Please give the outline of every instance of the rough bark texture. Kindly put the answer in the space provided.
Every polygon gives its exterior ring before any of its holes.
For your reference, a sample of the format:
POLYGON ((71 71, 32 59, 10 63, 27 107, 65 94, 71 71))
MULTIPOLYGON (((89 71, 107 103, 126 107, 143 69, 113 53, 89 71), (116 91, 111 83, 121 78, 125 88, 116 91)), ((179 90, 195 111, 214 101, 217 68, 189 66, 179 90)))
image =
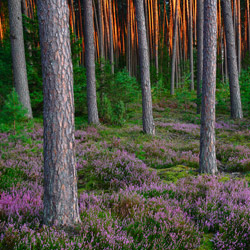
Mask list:
POLYGON ((152 104, 151 90, 150 75, 149 67, 150 67, 149 61, 148 50, 148 45, 147 41, 145 21, 144 10, 143 0, 137 0, 135 1, 136 11, 136 15, 138 31, 138 37, 139 57, 140 65, 141 79, 142 97, 143 119, 143 129, 145 133, 154 135, 155 133, 155 128, 153 119, 152 104))
POLYGON ((200 114, 201 110, 200 109, 200 102, 202 85, 203 65, 203 35, 204 15, 204 0, 198 0, 197 3, 197 100, 198 98, 197 107, 197 114, 200 114))
POLYGON ((98 110, 97 106, 96 87, 95 64, 95 57, 94 34, 93 11, 92 4, 92 0, 84 0, 83 3, 85 24, 84 28, 85 34, 85 63, 86 67, 87 87, 87 94, 88 116, 88 120, 89 124, 99 124, 98 110))
POLYGON ((114 73, 114 53, 113 36, 113 21, 112 4, 112 0, 109 0, 109 19, 110 35, 110 55, 111 71, 113 75, 114 73))
POLYGON ((38 12, 41 48, 42 62, 44 101, 44 223, 48 225, 67 226, 72 226, 80 222, 77 191, 77 178, 75 156, 74 121, 73 73, 71 54, 69 26, 69 13, 67 1, 63 0, 38 0, 38 12))
POLYGON ((229 0, 223 0, 221 1, 222 7, 222 11, 224 22, 226 38, 227 59, 227 63, 229 76, 230 91, 231 109, 231 115, 233 119, 240 119, 243 117, 241 101, 240 92, 239 81, 237 65, 237 61, 235 43, 235 36, 234 34, 233 23, 231 5, 231 1, 229 0))
POLYGON ((217 37, 217 0, 204 0, 204 49, 203 70, 202 97, 201 127, 200 144, 200 167, 199 171, 202 173, 216 174, 217 172, 216 156, 215 145, 215 103, 216 81, 216 59, 217 37))
POLYGON ((190 80, 190 90, 194 90, 194 71, 193 54, 193 20, 192 1, 194 0, 189 0, 190 13, 189 20, 189 47, 190 63, 190 75, 191 73, 190 80))
POLYGON ((177 0, 176 2, 175 15, 174 28, 173 45, 172 57, 171 68, 171 83, 170 94, 173 95, 174 95, 175 81, 175 73, 176 63, 177 45, 177 40, 178 22, 178 9, 177 0))
POLYGON ((25 54, 24 41, 23 32, 22 15, 21 0, 9 0, 8 3, 9 12, 10 32, 11 47, 12 57, 13 75, 14 79, 14 85, 20 101, 22 105, 28 110, 27 116, 32 119, 32 112, 28 85, 25 54))

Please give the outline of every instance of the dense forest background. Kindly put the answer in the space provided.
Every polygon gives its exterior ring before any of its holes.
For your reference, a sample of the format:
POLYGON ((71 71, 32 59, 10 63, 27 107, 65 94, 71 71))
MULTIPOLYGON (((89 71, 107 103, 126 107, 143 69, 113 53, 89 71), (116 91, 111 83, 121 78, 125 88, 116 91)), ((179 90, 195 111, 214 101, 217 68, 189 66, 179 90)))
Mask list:
MULTIPOLYGON (((93 1, 95 50, 98 102, 100 117, 104 122, 121 124, 128 113, 128 104, 140 99, 139 81, 140 81, 138 49, 137 26, 135 15, 135 7, 132 0, 124 1, 93 1), (104 64, 104 75, 102 69, 104 64)), ((196 97, 197 80, 197 1, 158 1, 146 0, 145 5, 145 13, 149 50, 152 93, 154 100, 170 94, 176 94, 177 99, 181 102, 197 99, 195 102, 199 105, 200 99, 200 92, 196 97)), ((42 84, 38 24, 36 8, 36 1, 28 0, 22 3, 23 20, 28 78, 32 107, 35 116, 42 116, 42 84)), ((83 116, 87 114, 86 95, 86 88, 84 33, 83 2, 70 0, 68 4, 70 11, 70 20, 72 53, 74 68, 74 84, 76 111, 76 116, 83 116)), ((250 54, 250 27, 249 0, 238 1, 234 0, 232 6, 237 55, 237 64, 240 74, 241 93, 244 112, 248 116, 249 108, 249 89, 247 80, 249 76, 250 54)), ((7 96, 12 89, 11 58, 11 52, 9 38, 9 22, 7 1, 1 1, 0 6, 0 63, 0 88, 1 98, 0 107, 2 107, 7 96)), ((218 3, 217 74, 217 108, 226 113, 229 109, 229 98, 228 69, 225 33, 220 0, 218 3)))

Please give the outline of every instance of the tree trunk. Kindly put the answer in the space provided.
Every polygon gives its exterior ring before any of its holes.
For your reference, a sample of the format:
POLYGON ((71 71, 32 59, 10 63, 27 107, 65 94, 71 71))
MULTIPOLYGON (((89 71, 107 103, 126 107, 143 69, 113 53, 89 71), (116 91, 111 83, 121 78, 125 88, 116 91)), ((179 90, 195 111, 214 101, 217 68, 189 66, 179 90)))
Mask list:
POLYGON ((178 5, 176 0, 175 16, 174 25, 173 48, 172 53, 171 71, 171 83, 170 94, 173 95, 174 95, 175 81, 175 77, 176 61, 176 57, 177 43, 178 19, 178 5))
POLYGON ((202 100, 201 123, 200 146, 200 173, 216 174, 218 170, 217 169, 216 159, 215 142, 215 103, 216 81, 216 63, 217 35, 217 0, 204 0, 204 47, 203 70, 202 93, 202 100))
POLYGON ((110 34, 110 55, 111 71, 113 75, 114 73, 114 50, 113 46, 114 48, 113 41, 113 19, 112 4, 112 0, 109 0, 109 18, 110 34))
POLYGON ((46 225, 67 226, 72 226, 80 222, 78 203, 76 163, 75 160, 74 117, 73 75, 73 69, 72 65, 69 26, 69 11, 67 1, 63 0, 38 0, 38 11, 40 38, 42 61, 44 104, 44 222, 46 225))
POLYGON ((158 5, 158 0, 154 0, 154 12, 155 28, 155 61, 156 73, 158 77, 159 69, 159 55, 158 57, 159 51, 159 22, 158 5))
POLYGON ((248 48, 250 54, 250 5, 249 0, 247 0, 247 6, 248 20, 248 48))
POLYGON ((32 118, 32 111, 29 92, 27 75, 25 55, 24 39, 23 34, 22 14, 21 5, 21 0, 15 1, 17 0, 9 0, 8 3, 9 12, 10 32, 12 59, 13 74, 14 80, 14 85, 20 101, 23 106, 27 111, 28 118, 32 118))
MULTIPOLYGON (((102 60, 104 57, 104 45, 103 28, 103 11, 102 0, 98 0, 98 5, 99 25, 100 36, 99 37, 99 47, 100 53, 99 51, 100 57, 102 60)), ((102 66, 102 63, 101 64, 102 66)))
POLYGON ((152 104, 151 90, 150 75, 150 71, 149 67, 150 67, 149 61, 148 50, 148 46, 146 32, 145 20, 144 11, 143 0, 137 0, 135 1, 136 11, 136 15, 138 31, 138 39, 139 57, 140 65, 141 79, 142 97, 143 119, 143 129, 145 133, 154 135, 155 133, 155 128, 153 119, 152 104))
POLYGON ((84 0, 83 3, 84 15, 85 21, 84 19, 85 29, 85 59, 87 83, 87 94, 88 116, 88 120, 89 124, 99 124, 98 110, 97 106, 96 87, 95 64, 95 53, 94 34, 93 11, 92 0, 84 0))
POLYGON ((201 99, 201 95, 202 91, 201 90, 202 85, 203 65, 203 35, 204 15, 204 0, 198 0, 197 3, 197 101, 197 114, 200 114, 201 110, 200 103, 201 99))
POLYGON ((131 58, 131 25, 130 21, 131 23, 130 14, 130 0, 127 0, 127 52, 126 50, 127 56, 127 69, 129 73, 130 77, 132 75, 132 71, 131 58))
POLYGON ((189 46, 190 62, 190 75, 191 73, 190 82, 190 90, 194 90, 194 72, 193 55, 193 20, 192 1, 194 0, 189 0, 190 15, 189 18, 189 46))
POLYGON ((231 115, 233 119, 240 119, 243 117, 241 101, 240 92, 238 73, 237 65, 237 61, 235 45, 235 36, 233 27, 233 23, 231 5, 231 1, 229 0, 223 0, 221 1, 222 7, 222 11, 224 22, 226 37, 227 60, 228 71, 229 75, 230 93, 231 105, 231 115))
POLYGON ((238 69, 238 73, 240 76, 241 68, 241 16, 240 5, 241 7, 240 2, 240 0, 238 0, 237 5, 237 13, 238 11, 237 16, 237 56, 238 62, 237 60, 238 69))

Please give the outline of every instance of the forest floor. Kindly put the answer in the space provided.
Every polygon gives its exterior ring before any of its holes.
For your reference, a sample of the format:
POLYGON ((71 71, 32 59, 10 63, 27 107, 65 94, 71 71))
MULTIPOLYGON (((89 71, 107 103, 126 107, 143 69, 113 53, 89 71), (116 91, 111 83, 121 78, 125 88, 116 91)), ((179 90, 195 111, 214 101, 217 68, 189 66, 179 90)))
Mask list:
POLYGON ((107 126, 89 127, 80 119, 76 119, 76 149, 80 211, 83 224, 73 232, 64 231, 42 226, 43 167, 42 144, 42 127, 37 123, 32 131, 27 132, 27 136, 19 139, 4 133, 0 134, 0 249, 197 249, 201 250, 216 249, 249 249, 250 241, 250 121, 246 119, 239 121, 232 121, 228 115, 218 114, 216 122, 216 142, 217 160, 219 172, 218 176, 198 175, 199 155, 199 116, 196 115, 194 107, 186 106, 185 111, 173 102, 162 101, 153 107, 157 135, 153 137, 142 133, 141 112, 135 113, 123 127, 107 126))

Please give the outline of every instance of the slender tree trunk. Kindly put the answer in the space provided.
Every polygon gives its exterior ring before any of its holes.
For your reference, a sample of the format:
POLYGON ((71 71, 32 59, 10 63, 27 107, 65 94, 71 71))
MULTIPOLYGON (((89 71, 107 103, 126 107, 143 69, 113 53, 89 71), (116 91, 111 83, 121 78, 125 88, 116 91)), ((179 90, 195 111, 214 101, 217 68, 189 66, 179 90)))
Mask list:
POLYGON ((250 4, 249 0, 247 0, 247 6, 248 20, 248 48, 250 54, 250 4))
POLYGON ((130 10, 130 0, 127 0, 127 53, 126 51, 127 55, 127 69, 129 73, 130 77, 132 74, 131 70, 132 72, 131 57, 131 27, 130 10))
MULTIPOLYGON (((103 26, 103 9, 102 0, 98 0, 98 5, 99 25, 100 34, 99 39, 99 48, 100 52, 99 50, 100 58, 103 59, 104 59, 104 44, 103 29, 104 31, 103 26)), ((101 64, 102 66, 102 63, 101 64)))
POLYGON ((190 90, 194 90, 194 71, 193 54, 193 19, 192 2, 194 0, 189 0, 190 15, 189 18, 189 46, 190 62, 190 75, 191 73, 190 82, 190 90))
POLYGON ((231 115, 233 119, 240 119, 243 117, 241 101, 240 93, 239 80, 237 66, 237 61, 235 45, 235 36, 233 27, 233 23, 231 5, 231 1, 229 0, 222 0, 221 2, 222 6, 222 10, 224 22, 226 37, 227 60, 228 71, 229 75, 230 93, 231 105, 231 115))
POLYGON ((72 226, 80 222, 78 203, 76 163, 75 159, 74 118, 73 74, 73 69, 71 57, 71 52, 69 26, 69 11, 67 1, 63 0, 38 0, 38 11, 40 38, 42 61, 44 101, 44 223, 48 225, 65 226, 72 226))
POLYGON ((197 106, 197 114, 200 114, 201 110, 200 104, 201 96, 202 91, 201 90, 202 85, 203 65, 203 35, 204 15, 204 0, 198 0, 197 3, 197 101, 198 99, 197 106))
POLYGON ((173 48, 172 53, 171 71, 171 81, 170 94, 173 95, 174 95, 175 83, 175 77, 176 61, 176 57, 177 43, 178 19, 178 5, 176 0, 175 16, 174 25, 173 48))
POLYGON ((153 118, 152 105, 151 88, 150 77, 150 73, 149 66, 150 68, 148 53, 148 46, 146 32, 145 20, 144 11, 143 0, 136 0, 135 2, 136 10, 136 14, 138 33, 138 38, 139 56, 141 76, 142 99, 143 117, 143 129, 145 133, 154 135, 155 133, 155 128, 153 118))
POLYGON ((158 56, 159 52, 159 21, 158 4, 158 0, 154 0, 154 11, 155 27, 155 62, 156 72, 157 76, 159 72, 159 60, 158 56))
POLYGON ((110 55, 111 71, 113 75, 114 73, 114 50, 113 46, 114 48, 113 41, 113 21, 112 4, 112 0, 109 0, 109 18, 110 34, 110 55))
POLYGON ((28 118, 32 118, 32 112, 28 84, 26 65, 25 54, 24 40, 23 33, 22 14, 21 7, 21 1, 19 0, 18 1, 14 0, 9 0, 8 3, 9 12, 10 32, 11 47, 12 57, 12 62, 14 82, 15 89, 19 97, 20 102, 27 111, 28 118))
POLYGON ((237 11, 238 12, 237 15, 237 59, 238 59, 237 63, 238 67, 238 72, 240 76, 241 68, 241 14, 240 7, 241 9, 240 5, 241 7, 240 2, 240 0, 238 0, 237 11))
POLYGON ((85 58, 86 66, 87 88, 87 93, 88 115, 88 120, 89 124, 99 124, 98 110, 97 107, 96 87, 95 64, 95 55, 94 34, 93 11, 92 0, 84 0, 83 2, 85 23, 84 21, 85 27, 85 58))
POLYGON ((204 0, 204 46, 203 71, 202 94, 202 100, 201 123, 200 148, 200 167, 199 171, 202 173, 215 174, 217 173, 216 154, 215 147, 215 103, 216 81, 216 71, 217 29, 217 0, 204 0))

